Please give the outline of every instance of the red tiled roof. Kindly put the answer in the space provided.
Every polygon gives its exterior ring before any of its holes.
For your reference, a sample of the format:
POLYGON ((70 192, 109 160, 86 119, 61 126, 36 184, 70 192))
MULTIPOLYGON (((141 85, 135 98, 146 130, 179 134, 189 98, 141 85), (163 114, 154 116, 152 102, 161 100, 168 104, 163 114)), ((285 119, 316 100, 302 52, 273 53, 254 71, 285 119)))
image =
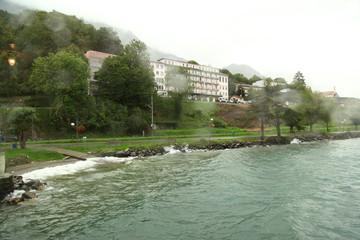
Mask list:
POLYGON ((96 57, 105 58, 111 56, 115 56, 117 55, 106 53, 101 52, 90 50, 86 52, 85 57, 89 58, 90 57, 96 57))

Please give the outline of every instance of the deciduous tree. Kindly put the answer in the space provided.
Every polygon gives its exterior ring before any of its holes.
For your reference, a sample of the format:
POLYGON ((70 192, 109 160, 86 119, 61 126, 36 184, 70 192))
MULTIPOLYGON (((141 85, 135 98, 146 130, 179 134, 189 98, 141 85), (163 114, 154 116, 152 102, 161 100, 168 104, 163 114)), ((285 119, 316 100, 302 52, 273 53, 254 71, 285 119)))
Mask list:
POLYGON ((88 66, 84 59, 70 52, 60 51, 60 52, 53 54, 52 53, 45 57, 40 57, 36 59, 30 81, 33 85, 35 90, 52 98, 52 106, 55 107, 57 116, 61 121, 61 125, 75 120, 75 118, 85 120, 89 112, 86 110, 92 102, 87 94, 88 90, 88 79, 89 75, 88 66))
POLYGON ((20 145, 21 148, 26 148, 26 140, 28 136, 28 134, 31 129, 36 118, 36 113, 35 109, 27 107, 17 107, 11 109, 8 118, 9 123, 13 131, 14 131, 18 138, 20 145))
POLYGON ((117 56, 106 58, 103 63, 102 67, 95 75, 95 79, 98 80, 97 84, 99 88, 99 96, 103 98, 109 99, 119 104, 133 108, 138 107, 143 109, 146 108, 150 101, 150 96, 155 93, 155 83, 153 73, 150 64, 149 56, 146 50, 146 45, 140 41, 134 40, 132 42, 125 46, 125 52, 117 56))

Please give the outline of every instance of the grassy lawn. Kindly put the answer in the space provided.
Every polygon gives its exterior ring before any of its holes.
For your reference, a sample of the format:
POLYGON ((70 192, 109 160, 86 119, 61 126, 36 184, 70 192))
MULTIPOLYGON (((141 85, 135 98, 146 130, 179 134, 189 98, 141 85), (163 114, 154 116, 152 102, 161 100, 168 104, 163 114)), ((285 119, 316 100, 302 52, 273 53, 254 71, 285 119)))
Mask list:
POLYGON ((15 159, 24 159, 26 164, 26 162, 39 161, 44 161, 55 160, 64 158, 64 155, 58 153, 53 151, 40 150, 28 149, 8 149, 6 150, 5 151, 5 159, 8 161, 15 159))

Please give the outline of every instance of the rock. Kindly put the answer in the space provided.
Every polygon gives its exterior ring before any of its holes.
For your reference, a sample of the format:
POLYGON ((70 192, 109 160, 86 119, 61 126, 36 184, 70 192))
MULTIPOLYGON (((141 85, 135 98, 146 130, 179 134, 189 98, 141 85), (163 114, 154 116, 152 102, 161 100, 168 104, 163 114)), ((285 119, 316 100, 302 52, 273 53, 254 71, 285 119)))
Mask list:
POLYGON ((25 184, 24 190, 28 190, 26 189, 28 188, 36 190, 42 190, 46 188, 47 184, 45 183, 43 183, 39 180, 30 180, 29 182, 25 183, 25 184))
POLYGON ((22 197, 17 197, 19 198, 14 198, 5 200, 5 203, 12 205, 16 205, 20 203, 21 202, 25 201, 26 200, 22 197))
POLYGON ((27 199, 32 199, 36 197, 36 194, 37 193, 28 191, 22 194, 22 198, 27 199))
POLYGON ((40 184, 40 180, 30 180, 29 182, 25 183, 25 185, 31 188, 32 186, 36 184, 40 184))

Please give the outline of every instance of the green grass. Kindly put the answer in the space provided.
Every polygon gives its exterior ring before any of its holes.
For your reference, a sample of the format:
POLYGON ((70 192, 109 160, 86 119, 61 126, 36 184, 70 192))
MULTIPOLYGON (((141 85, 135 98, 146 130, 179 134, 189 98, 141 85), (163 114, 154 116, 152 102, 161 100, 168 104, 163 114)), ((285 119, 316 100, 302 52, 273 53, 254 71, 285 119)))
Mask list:
POLYGON ((5 150, 5 158, 6 160, 15 159, 23 156, 26 155, 30 158, 27 159, 31 162, 32 161, 43 161, 56 160, 64 158, 64 155, 61 154, 53 151, 42 150, 26 149, 7 149, 9 150, 5 150))

